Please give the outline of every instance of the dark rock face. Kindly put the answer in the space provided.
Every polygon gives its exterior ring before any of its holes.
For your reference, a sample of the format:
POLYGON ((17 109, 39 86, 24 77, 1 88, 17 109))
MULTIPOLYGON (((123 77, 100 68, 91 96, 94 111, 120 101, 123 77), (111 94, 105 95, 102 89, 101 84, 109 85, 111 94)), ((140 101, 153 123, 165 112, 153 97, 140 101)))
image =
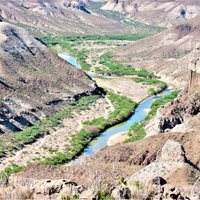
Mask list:
POLYGON ((49 115, 63 107, 69 101, 78 99, 83 95, 87 95, 96 91, 97 87, 94 81, 93 81, 82 71, 73 67, 62 60, 56 55, 48 51, 45 45, 41 43, 24 30, 15 26, 2 22, 0 25, 0 100, 0 132, 12 132, 21 130, 24 126, 29 125, 42 118, 49 115))
POLYGON ((166 184, 168 182, 163 178, 158 176, 156 177, 152 180, 152 184, 158 185, 162 186, 166 184))
POLYGON ((200 55, 200 44, 198 43, 197 43, 192 53, 191 54, 191 61, 189 65, 189 81, 187 87, 183 93, 176 99, 172 102, 170 103, 161 110, 162 115, 164 116, 160 118, 160 120, 159 126, 160 132, 164 132, 175 127, 177 124, 181 124, 182 123, 188 118, 192 116, 197 115, 200 111, 200 55))
POLYGON ((178 124, 180 124, 184 122, 188 117, 193 116, 199 113, 200 111, 200 98, 199 96, 195 96, 189 97, 191 96, 186 93, 183 94, 183 95, 179 97, 175 100, 169 104, 162 110, 163 116, 160 120, 159 126, 160 132, 165 132, 165 131, 173 128, 178 124))

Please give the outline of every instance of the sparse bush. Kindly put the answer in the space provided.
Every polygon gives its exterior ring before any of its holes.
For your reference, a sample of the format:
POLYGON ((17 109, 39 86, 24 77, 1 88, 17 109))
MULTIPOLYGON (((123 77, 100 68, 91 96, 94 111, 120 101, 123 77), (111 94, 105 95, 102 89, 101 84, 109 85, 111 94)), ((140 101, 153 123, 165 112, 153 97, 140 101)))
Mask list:
POLYGON ((124 75, 136 75, 136 76, 149 78, 154 77, 154 74, 147 71, 143 69, 141 70, 137 70, 133 68, 130 66, 124 65, 113 60, 112 57, 113 57, 111 52, 107 52, 100 56, 100 64, 101 64, 107 67, 107 71, 106 69, 104 70, 102 69, 105 75, 106 74, 110 75, 112 74, 121 76, 124 75))
POLYGON ((24 145, 33 143, 34 142, 40 137, 46 134, 48 134, 49 130, 60 125, 62 123, 62 119, 66 118, 71 117, 73 110, 87 110, 91 104, 95 103, 98 98, 101 96, 97 95, 92 95, 90 96, 86 96, 81 98, 79 101, 70 103, 66 106, 66 108, 54 114, 50 117, 46 119, 42 120, 31 127, 26 128, 22 131, 17 133, 0 138, 0 143, 1 147, 0 152, 0 157, 1 157, 5 156, 7 151, 10 153, 14 150, 17 149, 22 148, 24 145))
POLYGON ((24 167, 19 166, 15 164, 10 165, 12 166, 7 167, 3 170, 0 172, 0 178, 1 182, 5 185, 8 183, 9 177, 11 174, 19 172, 24 169, 22 168, 24 167))

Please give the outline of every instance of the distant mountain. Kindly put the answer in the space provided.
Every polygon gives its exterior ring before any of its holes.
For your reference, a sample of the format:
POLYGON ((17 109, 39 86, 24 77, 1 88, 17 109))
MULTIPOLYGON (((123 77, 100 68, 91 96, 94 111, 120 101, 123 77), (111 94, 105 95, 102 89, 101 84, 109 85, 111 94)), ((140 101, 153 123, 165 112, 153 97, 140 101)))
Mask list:
POLYGON ((65 33, 116 33, 129 32, 132 30, 127 28, 118 22, 114 20, 109 19, 101 15, 92 12, 88 10, 84 2, 76 0, 75 1, 67 0, 69 1, 59 0, 28 0, 24 1, 12 0, 0 0, 0 16, 5 20, 27 28, 33 32, 62 34, 65 33))
POLYGON ((127 14, 127 17, 133 20, 149 24, 151 24, 163 26, 167 26, 193 18, 200 14, 200 1, 196 0, 141 0, 108 0, 106 5, 105 5, 101 8, 104 10, 108 10, 121 12, 127 14))
POLYGON ((13 25, 4 22, 0 22, 0 133, 20 130, 23 126, 49 115, 62 107, 69 100, 81 94, 89 94, 96 90, 96 84, 83 72, 71 66, 60 59, 54 54, 48 51, 47 47, 37 40, 26 31, 23 29, 13 25))

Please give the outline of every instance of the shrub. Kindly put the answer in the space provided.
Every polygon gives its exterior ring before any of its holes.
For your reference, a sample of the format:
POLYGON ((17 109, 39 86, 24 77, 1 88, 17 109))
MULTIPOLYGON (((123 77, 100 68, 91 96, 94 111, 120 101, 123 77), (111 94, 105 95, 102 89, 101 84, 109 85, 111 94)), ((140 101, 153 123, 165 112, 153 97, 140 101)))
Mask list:
POLYGON ((134 110, 137 104, 131 100, 129 98, 118 95, 111 92, 107 92, 108 97, 114 106, 115 110, 109 115, 108 119, 101 117, 90 121, 86 121, 84 124, 84 128, 79 131, 79 133, 71 138, 70 145, 65 153, 57 152, 55 156, 48 157, 42 160, 41 163, 45 164, 58 165, 66 163, 73 159, 83 151, 85 147, 89 144, 91 140, 101 133, 101 132, 107 128, 112 126, 120 122, 129 117, 129 116, 134 110))
POLYGON ((0 178, 4 184, 7 184, 8 183, 8 179, 11 174, 19 172, 23 170, 23 167, 19 166, 15 164, 10 165, 12 166, 7 167, 3 170, 0 172, 0 178))
POLYGON ((44 135, 49 133, 49 130, 61 124, 62 120, 65 118, 71 117, 73 110, 84 110, 88 109, 91 104, 95 103, 98 98, 101 96, 97 95, 90 95, 92 96, 87 96, 83 97, 78 101, 77 102, 69 103, 66 107, 66 108, 54 114, 50 117, 46 119, 42 120, 31 127, 28 127, 21 131, 14 134, 10 135, 0 138, 0 142, 1 146, 0 151, 0 157, 2 157, 6 155, 6 150, 10 153, 14 150, 20 148, 26 144, 30 144, 34 142, 40 137, 44 135))
POLYGON ((107 69, 103 70, 104 74, 109 74, 107 75, 113 74, 122 76, 123 75, 136 75, 142 77, 146 77, 151 78, 149 77, 154 77, 154 74, 147 71, 143 69, 141 70, 137 70, 133 68, 130 66, 124 65, 113 60, 112 57, 113 57, 111 52, 107 52, 100 56, 100 64, 101 64, 107 67, 107 69))

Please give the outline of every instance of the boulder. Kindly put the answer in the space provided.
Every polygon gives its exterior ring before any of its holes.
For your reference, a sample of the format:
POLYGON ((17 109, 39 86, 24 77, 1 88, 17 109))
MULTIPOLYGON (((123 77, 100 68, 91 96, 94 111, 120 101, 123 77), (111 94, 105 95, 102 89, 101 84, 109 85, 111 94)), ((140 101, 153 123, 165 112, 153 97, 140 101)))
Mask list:
POLYGON ((183 147, 180 143, 177 142, 172 140, 168 140, 165 144, 162 149, 161 159, 162 161, 179 162, 184 163, 186 159, 185 157, 185 153, 183 147))

